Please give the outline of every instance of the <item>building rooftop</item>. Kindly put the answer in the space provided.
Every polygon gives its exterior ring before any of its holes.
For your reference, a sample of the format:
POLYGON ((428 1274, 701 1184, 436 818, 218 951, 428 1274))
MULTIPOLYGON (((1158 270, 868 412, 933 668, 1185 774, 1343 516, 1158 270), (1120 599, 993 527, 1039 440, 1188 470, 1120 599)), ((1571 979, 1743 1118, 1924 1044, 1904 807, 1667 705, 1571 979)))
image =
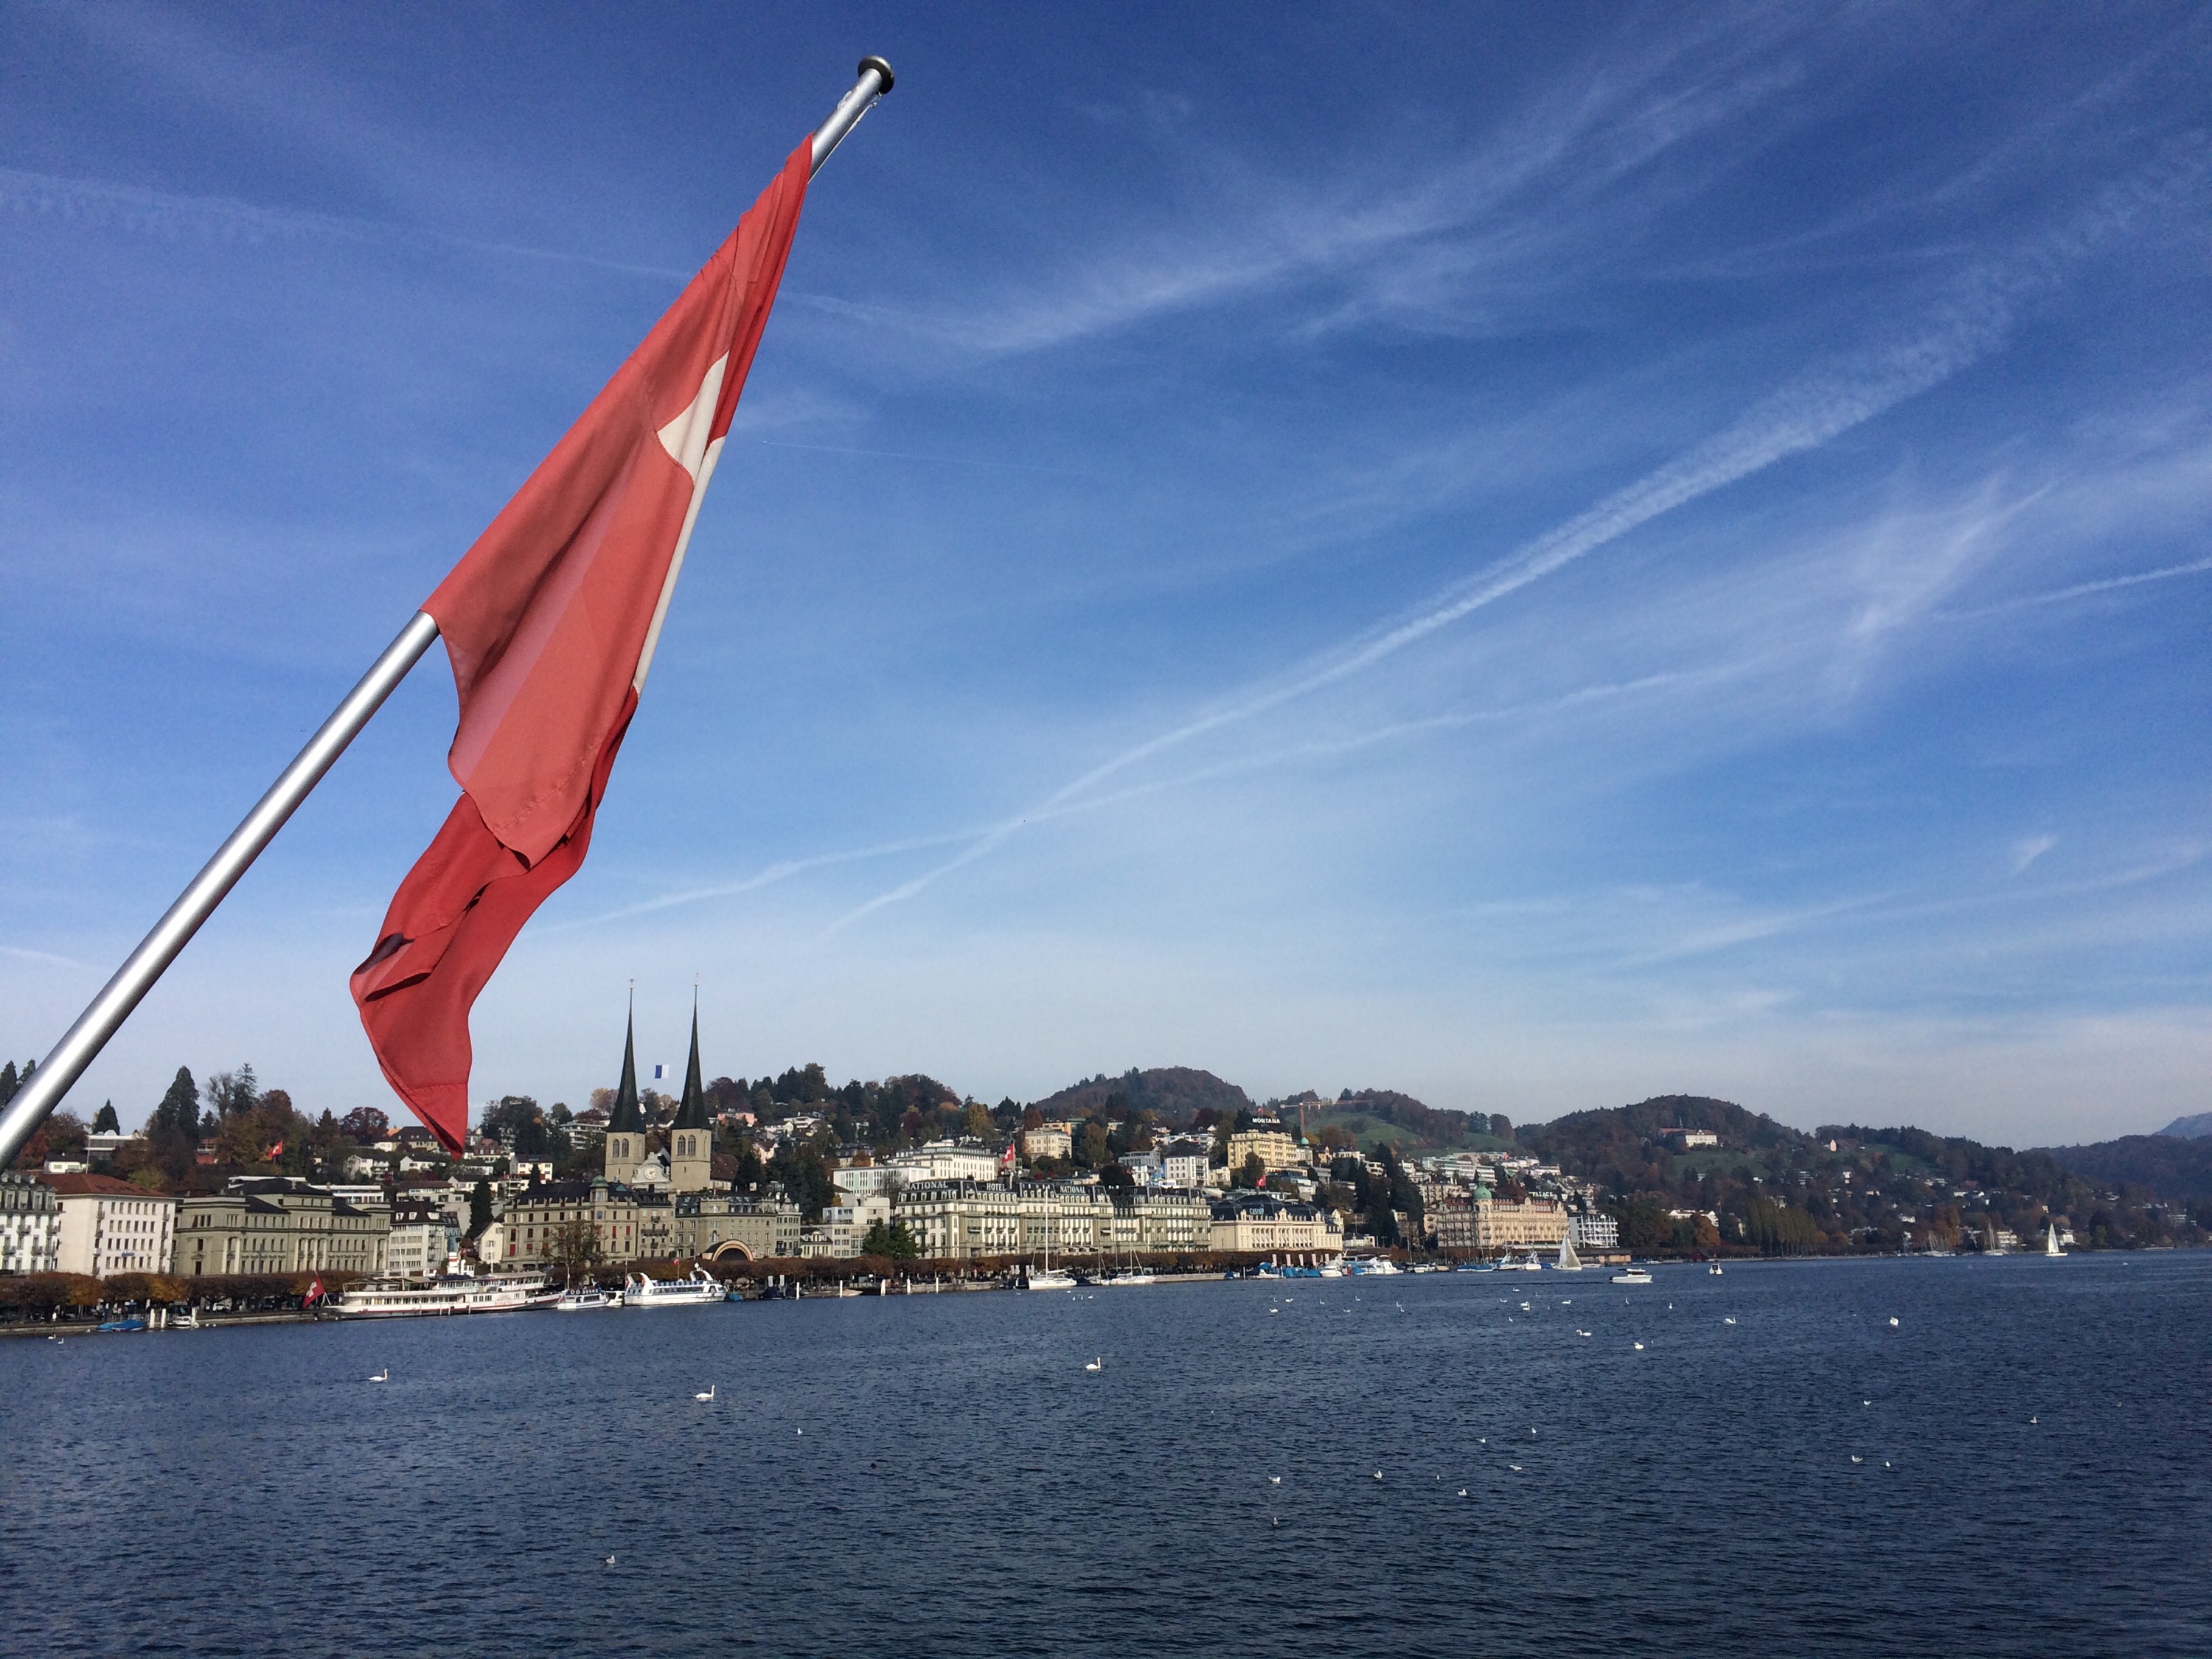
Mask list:
POLYGON ((169 1194, 152 1191, 110 1176, 92 1174, 47 1173, 35 1178, 53 1189, 58 1196, 109 1195, 122 1197, 174 1199, 169 1194))

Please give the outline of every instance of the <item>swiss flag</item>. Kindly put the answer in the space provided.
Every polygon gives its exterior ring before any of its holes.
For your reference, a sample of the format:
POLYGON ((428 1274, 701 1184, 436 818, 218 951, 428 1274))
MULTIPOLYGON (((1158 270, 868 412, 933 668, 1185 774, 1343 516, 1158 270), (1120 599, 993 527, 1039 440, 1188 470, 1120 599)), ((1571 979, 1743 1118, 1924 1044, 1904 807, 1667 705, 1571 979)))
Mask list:
POLYGON ((324 1298, 326 1291, 318 1275, 313 1280, 303 1299, 302 1308, 312 1307, 324 1298))
POLYGON ((466 1128, 471 1005, 529 915, 581 865, 617 753, 644 682, 680 565, 787 258, 811 170, 811 142, 803 142, 721 247, 422 607, 437 622, 453 665, 461 709, 448 765, 464 793, 394 896, 369 957, 351 975, 352 993, 377 1058, 392 1087, 450 1152, 459 1153, 466 1128))

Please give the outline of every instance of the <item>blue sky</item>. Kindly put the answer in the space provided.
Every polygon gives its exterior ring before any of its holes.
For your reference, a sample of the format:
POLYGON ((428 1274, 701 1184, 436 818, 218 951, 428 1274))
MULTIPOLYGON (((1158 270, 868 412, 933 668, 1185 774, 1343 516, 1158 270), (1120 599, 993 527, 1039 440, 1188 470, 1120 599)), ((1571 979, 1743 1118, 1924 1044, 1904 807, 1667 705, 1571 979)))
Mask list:
MULTIPOLYGON (((1206 1066, 1261 1094, 1376 1085, 1526 1121, 1676 1090, 1723 1095, 1793 1122, 1900 1120, 2021 1144, 2142 1131, 2212 1104, 2212 659, 2211 143, 2203 100, 2212 27, 2191 8, 1799 7, 731 8, 11 7, 0 13, 0 1050, 40 1054, 583 406, 870 51, 902 79, 819 179, 586 869, 538 915, 477 1007, 476 1091, 578 1101, 615 1067, 630 979, 647 1056, 678 1060, 696 975, 710 1073, 925 1071, 989 1099, 1139 1064, 1206 1066)), ((139 1119, 174 1070, 253 1063, 311 1109, 389 1103, 345 991, 392 890, 450 805, 451 678, 434 653, 341 763, 73 1094, 139 1119)))

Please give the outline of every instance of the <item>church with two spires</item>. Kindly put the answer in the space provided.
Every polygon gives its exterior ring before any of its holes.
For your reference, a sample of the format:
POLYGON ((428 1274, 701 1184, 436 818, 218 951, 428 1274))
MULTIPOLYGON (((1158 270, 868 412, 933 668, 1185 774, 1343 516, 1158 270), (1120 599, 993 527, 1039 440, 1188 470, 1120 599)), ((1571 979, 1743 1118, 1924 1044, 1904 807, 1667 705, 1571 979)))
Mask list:
POLYGON ((763 1259, 798 1255, 801 1219, 799 1208, 774 1193, 760 1198, 741 1195, 713 1177, 714 1133, 702 1083, 697 1011, 695 1006, 685 1079, 677 1113, 659 1133, 645 1121, 636 1079, 633 1016, 626 1034, 619 1085, 603 1139, 601 1174, 592 1179, 535 1183, 507 1201, 496 1232, 496 1261, 504 1267, 549 1267, 573 1261, 582 1223, 591 1224, 600 1262, 663 1260, 763 1259))

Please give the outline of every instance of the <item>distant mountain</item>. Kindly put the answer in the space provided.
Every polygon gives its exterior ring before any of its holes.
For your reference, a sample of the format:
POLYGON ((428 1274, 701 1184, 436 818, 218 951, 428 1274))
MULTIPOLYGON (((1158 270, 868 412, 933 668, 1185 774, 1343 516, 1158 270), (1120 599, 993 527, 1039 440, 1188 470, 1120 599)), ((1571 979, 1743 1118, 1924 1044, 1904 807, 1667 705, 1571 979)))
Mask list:
POLYGON ((1143 1070, 1134 1068, 1115 1078, 1103 1074, 1078 1083, 1030 1104, 1047 1117, 1076 1118, 1105 1111, 1109 1097, 1118 1095, 1128 1113, 1150 1109, 1164 1125, 1185 1126, 1195 1112, 1207 1107, 1228 1116, 1252 1107, 1246 1091, 1206 1071, 1185 1067, 1164 1067, 1143 1070))
POLYGON ((2212 1206, 2212 1139, 2201 1133, 2180 1139, 2171 1130, 2160 1134, 2129 1136, 2102 1143, 2045 1149, 2051 1158, 2071 1172, 2112 1189, 2137 1188, 2148 1195, 2173 1202, 2200 1206, 2212 1206))
POLYGON ((2212 1138, 2212 1111, 2178 1118, 2159 1133, 2166 1137, 2190 1139, 2212 1138))

